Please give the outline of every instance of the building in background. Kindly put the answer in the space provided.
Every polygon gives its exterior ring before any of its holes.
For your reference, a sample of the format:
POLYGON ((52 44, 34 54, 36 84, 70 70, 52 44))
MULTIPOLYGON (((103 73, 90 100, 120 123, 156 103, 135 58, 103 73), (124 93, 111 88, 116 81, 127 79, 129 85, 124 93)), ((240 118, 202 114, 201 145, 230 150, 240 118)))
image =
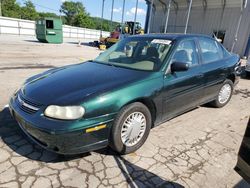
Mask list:
POLYGON ((206 34, 212 36, 214 35, 221 40, 223 44, 228 50, 241 55, 242 56, 246 56, 250 55, 250 3, 245 0, 146 0, 148 6, 145 27, 146 33, 186 33, 195 33, 206 34))

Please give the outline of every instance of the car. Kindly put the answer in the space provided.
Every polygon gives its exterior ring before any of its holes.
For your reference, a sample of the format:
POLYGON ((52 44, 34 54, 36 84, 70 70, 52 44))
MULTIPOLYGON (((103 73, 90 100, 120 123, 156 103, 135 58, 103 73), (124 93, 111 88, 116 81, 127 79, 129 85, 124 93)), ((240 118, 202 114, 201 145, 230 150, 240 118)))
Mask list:
POLYGON ((245 68, 246 76, 249 77, 250 77, 250 56, 249 56, 247 61, 246 64, 245 68))
POLYGON ((237 171, 250 185, 250 117, 248 123, 248 124, 242 141, 238 155, 238 159, 235 169, 236 173, 237 171))
POLYGON ((109 146, 119 153, 124 154, 133 152, 140 148, 146 140, 152 127, 156 126, 176 116, 186 112, 203 104, 210 103, 216 107, 223 107, 228 103, 232 95, 234 85, 238 84, 239 76, 236 71, 239 66, 239 56, 228 52, 222 45, 215 40, 205 35, 185 34, 150 34, 127 37, 99 55, 96 59, 82 63, 53 69, 29 78, 11 97, 9 104, 10 111, 25 134, 37 144, 49 150, 62 154, 75 154, 95 150, 109 146))

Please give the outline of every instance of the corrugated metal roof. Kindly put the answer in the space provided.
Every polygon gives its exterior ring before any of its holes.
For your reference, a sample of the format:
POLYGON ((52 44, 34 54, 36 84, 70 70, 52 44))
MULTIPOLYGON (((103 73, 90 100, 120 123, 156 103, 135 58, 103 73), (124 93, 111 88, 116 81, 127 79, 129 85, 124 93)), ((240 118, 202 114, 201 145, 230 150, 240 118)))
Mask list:
MULTIPOLYGON (((241 7, 241 0, 193 0, 192 7, 198 7, 215 8, 219 8, 225 5, 225 7, 241 7)), ((179 8, 187 8, 188 6, 188 0, 172 0, 172 4, 178 5, 179 8)), ((168 4, 169 0, 154 0, 154 4, 157 6, 164 6, 164 4, 168 4)), ((152 0, 148 0, 151 1, 152 3, 152 0)), ((174 7, 173 5, 172 7, 174 7)))

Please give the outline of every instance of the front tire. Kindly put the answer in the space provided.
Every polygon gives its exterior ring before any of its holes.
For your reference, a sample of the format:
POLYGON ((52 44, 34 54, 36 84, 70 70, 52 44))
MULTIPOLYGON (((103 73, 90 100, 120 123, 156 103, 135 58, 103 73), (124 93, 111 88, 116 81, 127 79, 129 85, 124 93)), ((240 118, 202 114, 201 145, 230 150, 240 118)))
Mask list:
POLYGON ((111 148, 121 154, 126 154, 134 152, 142 146, 146 140, 149 134, 151 127, 152 123, 151 114, 148 108, 143 104, 139 102, 135 102, 135 103, 130 104, 122 108, 118 114, 114 122, 111 133, 111 139, 110 144, 111 148))
POLYGON ((225 80, 219 91, 217 96, 215 100, 210 103, 215 107, 220 108, 226 105, 230 100, 232 96, 233 90, 233 88, 234 86, 232 81, 227 79, 228 80, 225 80))

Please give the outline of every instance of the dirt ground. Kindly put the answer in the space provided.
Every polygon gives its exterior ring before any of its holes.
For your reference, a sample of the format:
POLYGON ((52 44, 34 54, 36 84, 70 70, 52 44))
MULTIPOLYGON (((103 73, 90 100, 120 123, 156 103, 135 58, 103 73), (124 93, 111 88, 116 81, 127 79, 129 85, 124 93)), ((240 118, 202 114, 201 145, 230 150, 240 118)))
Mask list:
POLYGON ((118 156, 108 148, 76 156, 61 156, 49 152, 30 142, 21 132, 16 122, 12 119, 6 106, 11 95, 28 77, 54 67, 77 63, 96 57, 101 51, 95 48, 84 45, 79 47, 76 41, 67 40, 61 45, 39 43, 32 37, 0 36, 0 144, 0 187, 92 187, 193 187, 216 187, 220 188, 231 187, 239 188, 244 187, 250 187, 233 169, 236 163, 238 150, 244 133, 250 112, 250 80, 243 77, 240 81, 230 102, 226 107, 219 109, 203 106, 169 121, 151 130, 150 136, 142 148, 136 152, 125 156, 118 156))

